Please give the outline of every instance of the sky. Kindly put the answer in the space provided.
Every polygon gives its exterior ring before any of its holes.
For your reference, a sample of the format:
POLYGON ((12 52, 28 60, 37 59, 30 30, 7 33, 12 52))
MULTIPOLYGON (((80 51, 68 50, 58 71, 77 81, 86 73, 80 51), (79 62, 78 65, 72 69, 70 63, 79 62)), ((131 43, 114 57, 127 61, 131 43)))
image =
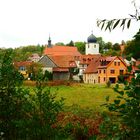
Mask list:
MULTIPOLYGON (((49 33, 53 44, 58 42, 69 43, 72 39, 74 42, 81 41, 87 41, 87 38, 93 30, 93 34, 97 37, 102 37, 105 42, 119 43, 123 40, 125 41, 133 39, 133 37, 137 32, 140 26, 140 23, 135 21, 131 23, 130 29, 125 29, 123 32, 121 28, 116 29, 111 32, 107 31, 106 32, 97 27, 96 23, 98 19, 103 19, 124 18, 129 17, 129 14, 135 14, 135 10, 131 0, 0 0, 0 47, 10 48, 8 47, 16 48, 21 46, 32 45, 38 45, 36 44, 44 45, 48 43, 49 33)), ((139 0, 136 0, 136 4, 140 6, 139 0)))

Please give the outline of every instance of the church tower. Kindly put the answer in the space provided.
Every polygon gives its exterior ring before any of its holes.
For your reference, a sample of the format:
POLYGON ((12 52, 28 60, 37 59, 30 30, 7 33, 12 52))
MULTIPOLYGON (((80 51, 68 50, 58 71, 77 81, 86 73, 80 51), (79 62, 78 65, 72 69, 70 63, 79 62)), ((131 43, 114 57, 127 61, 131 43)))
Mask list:
POLYGON ((49 34, 48 46, 48 48, 51 48, 52 47, 50 35, 49 34))
POLYGON ((99 51, 99 45, 96 38, 93 34, 93 33, 88 37, 87 41, 85 50, 86 50, 85 54, 86 52, 86 55, 91 54, 100 54, 99 51))

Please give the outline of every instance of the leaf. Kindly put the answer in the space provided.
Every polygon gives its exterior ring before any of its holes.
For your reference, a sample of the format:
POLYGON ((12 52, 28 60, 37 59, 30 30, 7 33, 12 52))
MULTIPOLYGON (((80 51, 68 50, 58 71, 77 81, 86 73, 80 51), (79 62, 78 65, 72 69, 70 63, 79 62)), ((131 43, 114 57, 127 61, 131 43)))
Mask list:
POLYGON ((129 28, 130 27, 131 19, 129 19, 127 24, 127 28, 129 28))
POLYGON ((115 28, 118 24, 119 24, 120 20, 121 19, 117 20, 113 27, 114 30, 115 28))
POLYGON ((123 19, 121 24, 120 27, 124 25, 125 25, 125 23, 126 19, 123 19))
POLYGON ((135 17, 135 15, 128 14, 132 17, 135 17))
POLYGON ((102 30, 104 26, 105 22, 103 22, 101 29, 102 30))

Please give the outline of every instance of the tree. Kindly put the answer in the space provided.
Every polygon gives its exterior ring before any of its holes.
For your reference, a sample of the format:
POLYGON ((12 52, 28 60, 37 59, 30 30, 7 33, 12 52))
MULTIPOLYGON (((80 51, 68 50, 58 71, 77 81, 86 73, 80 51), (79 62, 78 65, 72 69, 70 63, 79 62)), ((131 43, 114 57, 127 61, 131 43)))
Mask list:
POLYGON ((114 43, 116 44, 113 44, 113 50, 120 51, 120 45, 118 43, 114 43))
POLYGON ((111 42, 106 42, 108 43, 105 43, 104 49, 112 49, 113 46, 111 42))
POLYGON ((81 54, 85 54, 85 44, 87 43, 83 42, 75 42, 75 46, 79 49, 78 50, 81 54))
POLYGON ((62 42, 58 42, 54 45, 59 46, 64 46, 66 45, 62 42))
POLYGON ((12 56, 12 49, 10 50, 6 50, 6 51, 3 57, 0 62, 0 139, 12 140, 21 139, 28 139, 32 140, 32 139, 36 140, 43 139, 55 139, 55 136, 58 135, 58 130, 56 125, 55 125, 57 120, 56 119, 59 112, 61 111, 63 103, 63 99, 59 100, 57 99, 56 101, 56 94, 51 92, 49 87, 44 89, 44 86, 43 86, 45 78, 43 73, 40 70, 36 75, 36 86, 34 90, 26 89, 22 86, 23 77, 22 76, 15 68, 13 65, 12 56))
POLYGON ((130 55, 136 59, 140 58, 140 44, 139 46, 140 42, 140 28, 139 30, 134 37, 135 38, 131 41, 127 42, 127 47, 125 49, 125 54, 127 55, 129 55, 132 54, 130 55))
MULTIPOLYGON (((132 78, 130 82, 124 82, 124 86, 120 88, 119 89, 119 84, 116 85, 114 89, 118 94, 118 95, 114 101, 112 102, 114 103, 107 102, 109 101, 109 97, 106 98, 107 103, 105 105, 112 115, 115 116, 115 120, 114 117, 110 117, 109 115, 105 116, 105 120, 101 126, 101 130, 103 130, 102 132, 104 133, 106 138, 104 139, 114 139, 123 140, 125 139, 130 140, 134 139, 136 140, 140 139, 140 134, 139 136, 140 130, 140 93, 140 72, 139 74, 138 72, 137 77, 132 78)), ((130 26, 131 20, 135 20, 139 21, 140 19, 140 15, 135 3, 134 1, 134 4, 136 11, 135 15, 130 15, 130 18, 119 19, 105 20, 98 20, 97 23, 98 26, 101 26, 101 29, 105 28, 105 30, 109 29, 109 31, 112 31, 114 29, 121 23, 120 26, 123 30, 125 27, 129 28, 130 26)), ((138 32, 135 38, 138 41, 140 37, 139 34, 138 32)), ((130 68, 130 70, 129 73, 131 70, 130 68)))
POLYGON ((105 46, 105 42, 103 41, 102 37, 97 37, 97 41, 99 44, 100 49, 99 47, 100 54, 101 52, 102 54, 105 46))
POLYGON ((72 40, 67 44, 65 45, 67 46, 74 46, 74 42, 72 40))
POLYGON ((0 63, 0 133, 3 133, 5 138, 7 139, 11 139, 11 136, 15 137, 15 130, 17 130, 17 126, 16 128, 17 123, 15 123, 21 119, 22 111, 21 107, 23 102, 22 96, 23 91, 20 86, 21 86, 23 78, 21 74, 17 71, 15 69, 13 65, 12 58, 12 49, 8 50, 7 49, 0 63))

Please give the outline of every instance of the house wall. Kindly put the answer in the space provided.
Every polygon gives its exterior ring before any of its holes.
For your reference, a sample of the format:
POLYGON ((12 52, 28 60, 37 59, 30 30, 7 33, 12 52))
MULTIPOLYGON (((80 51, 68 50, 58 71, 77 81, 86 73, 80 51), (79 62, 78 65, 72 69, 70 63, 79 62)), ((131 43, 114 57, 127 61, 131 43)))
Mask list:
POLYGON ((98 83, 98 73, 94 74, 96 73, 90 73, 86 74, 83 74, 83 77, 84 83, 89 83, 93 84, 98 83))
POLYGON ((68 72, 53 72, 53 80, 69 80, 70 77, 70 73, 68 72))
POLYGON ((39 63, 43 64, 44 67, 52 68, 57 66, 56 65, 49 57, 45 56, 43 56, 39 61, 39 63))
POLYGON ((118 81, 118 77, 121 73, 120 74, 120 70, 123 70, 123 74, 125 74, 127 70, 127 68, 125 64, 117 57, 116 59, 107 66, 107 68, 98 69, 98 73, 99 75, 98 79, 99 83, 105 83, 110 80, 112 79, 113 80, 114 79, 116 83, 118 81), (111 74, 111 71, 115 71, 113 72, 111 74))

